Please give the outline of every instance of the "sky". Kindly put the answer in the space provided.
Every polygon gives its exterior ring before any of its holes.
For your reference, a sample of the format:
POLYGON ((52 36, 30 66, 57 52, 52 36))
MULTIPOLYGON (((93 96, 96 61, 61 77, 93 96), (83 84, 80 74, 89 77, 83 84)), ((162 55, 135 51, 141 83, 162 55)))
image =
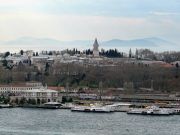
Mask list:
POLYGON ((120 39, 132 39, 150 37, 161 37, 175 43, 179 43, 180 39, 180 0, 0 0, 0 41, 4 40, 8 41, 22 37, 51 38, 60 40, 64 41, 73 40, 89 40, 93 39, 97 37, 101 40, 108 40, 117 38, 120 39))

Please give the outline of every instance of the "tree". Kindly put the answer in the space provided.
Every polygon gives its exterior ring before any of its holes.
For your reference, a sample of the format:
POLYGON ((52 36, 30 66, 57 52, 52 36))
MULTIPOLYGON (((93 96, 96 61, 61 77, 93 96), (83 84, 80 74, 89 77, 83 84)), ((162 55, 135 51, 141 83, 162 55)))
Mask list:
POLYGON ((36 56, 39 56, 38 52, 36 52, 36 56))
POLYGON ((179 64, 177 62, 176 64, 176 68, 179 68, 179 64))
POLYGON ((2 63, 3 66, 7 69, 11 70, 13 67, 13 66, 8 65, 8 61, 7 60, 3 60, 2 63))
POLYGON ((46 62, 45 71, 45 75, 48 76, 49 74, 49 69, 50 65, 47 63, 46 62))
POLYGON ((102 50, 100 54, 100 55, 105 56, 111 58, 122 58, 123 57, 123 53, 120 52, 116 49, 110 49, 106 51, 102 50))
POLYGON ((176 73, 175 77, 178 78, 179 76, 179 72, 178 74, 179 69, 179 65, 180 64, 176 63, 176 73))
POLYGON ((132 52, 130 47, 129 54, 129 58, 132 58, 132 52))
POLYGON ((51 51, 47 54, 49 55, 53 55, 52 51, 51 51))
POLYGON ((10 54, 10 52, 6 52, 4 55, 4 58, 8 57, 10 54))
POLYGON ((20 54, 23 55, 24 53, 24 51, 22 50, 20 50, 20 54))
POLYGON ((6 66, 7 68, 8 64, 7 60, 3 60, 2 63, 5 68, 6 66))

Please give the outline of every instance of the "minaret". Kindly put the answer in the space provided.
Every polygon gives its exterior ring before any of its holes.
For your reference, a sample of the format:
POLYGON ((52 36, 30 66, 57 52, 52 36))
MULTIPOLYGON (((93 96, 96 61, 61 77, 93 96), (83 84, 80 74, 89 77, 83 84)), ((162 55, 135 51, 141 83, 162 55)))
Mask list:
POLYGON ((99 45, 97 39, 96 37, 93 45, 93 56, 95 57, 99 57, 99 45))

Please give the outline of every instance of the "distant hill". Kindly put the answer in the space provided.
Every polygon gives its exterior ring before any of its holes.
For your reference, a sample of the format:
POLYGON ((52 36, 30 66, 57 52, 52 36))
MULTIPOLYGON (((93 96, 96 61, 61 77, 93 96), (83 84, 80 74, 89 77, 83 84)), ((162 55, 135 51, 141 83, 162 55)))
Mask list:
POLYGON ((14 40, 4 42, 5 45, 38 45, 36 44, 41 45, 41 44, 44 45, 50 45, 54 44, 52 45, 57 45, 61 44, 61 42, 57 40, 49 38, 40 38, 26 37, 22 37, 14 40))
MULTIPOLYGON (((0 41, 0 44, 7 45, 48 45, 59 46, 63 46, 67 45, 70 46, 74 46, 74 47, 79 45, 90 46, 93 44, 93 40, 82 40, 66 41, 62 41, 54 39, 48 38, 39 38, 27 37, 23 37, 15 40, 7 41, 0 41)), ((157 47, 163 45, 174 45, 174 43, 172 43, 163 39, 154 37, 149 38, 138 39, 130 40, 126 40, 114 39, 106 41, 100 41, 100 46, 109 47, 157 47)))
POLYGON ((123 40, 115 39, 103 42, 101 43, 105 46, 109 46, 120 47, 120 46, 127 47, 155 47, 163 45, 170 45, 174 44, 170 42, 159 38, 145 38, 143 39, 126 40, 123 40))

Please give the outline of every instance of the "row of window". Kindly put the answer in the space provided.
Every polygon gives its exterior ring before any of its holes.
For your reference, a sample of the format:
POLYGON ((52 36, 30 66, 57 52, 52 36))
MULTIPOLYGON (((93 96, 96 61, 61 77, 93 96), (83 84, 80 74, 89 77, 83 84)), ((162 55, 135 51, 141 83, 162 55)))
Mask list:
MULTIPOLYGON (((49 96, 56 97, 59 95, 55 93, 51 93, 50 95, 47 93, 38 93, 40 92, 36 93, 35 92, 29 93, 30 92, 26 93, 20 93, 23 94, 26 96, 32 96, 43 97, 41 96, 45 97, 49 96)), ((4 94, 9 93, 8 91, 0 91, 0 94, 4 94)), ((15 91, 11 91, 11 93, 16 94, 21 92, 15 91)))
POLYGON ((34 88, 30 87, 26 88, 27 87, 20 87, 22 88, 16 87, 1 87, 0 90, 32 90, 34 88))

